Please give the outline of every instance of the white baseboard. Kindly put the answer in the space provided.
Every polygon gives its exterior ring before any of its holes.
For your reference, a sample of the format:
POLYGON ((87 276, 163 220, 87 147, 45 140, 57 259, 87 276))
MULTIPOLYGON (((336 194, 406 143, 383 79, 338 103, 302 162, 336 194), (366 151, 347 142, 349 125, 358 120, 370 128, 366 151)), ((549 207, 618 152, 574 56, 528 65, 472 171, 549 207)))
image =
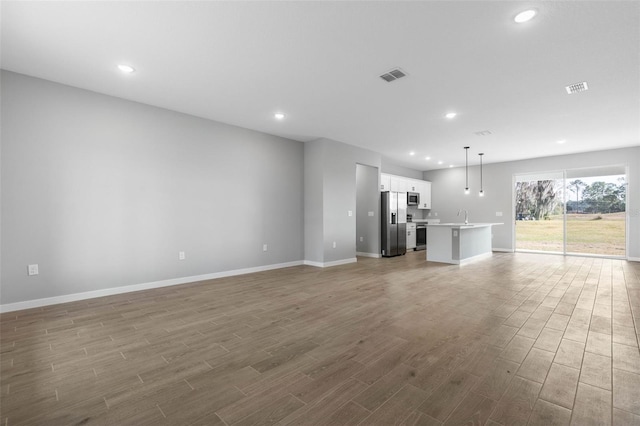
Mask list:
POLYGON ((317 267, 329 267, 336 266, 353 263, 357 262, 357 258, 350 258, 348 259, 343 259, 335 261, 329 262, 318 262, 306 260, 305 259, 304 264, 307 265, 317 267))
POLYGON ((492 248, 492 251, 497 252, 502 252, 513 253, 514 251, 513 249, 501 248, 492 248))
POLYGON ((132 292, 201 281, 265 271, 303 265, 304 261, 294 261, 290 262, 240 269, 186 277, 177 278, 159 281, 124 286, 99 290, 31 300, 0 305, 0 313, 9 312, 76 301, 132 292))
POLYGON ((381 258, 381 254, 377 253, 376 253, 357 252, 356 251, 356 256, 366 257, 375 258, 381 258))
POLYGON ((632 257, 628 257, 627 260, 630 261, 636 262, 640 262, 640 258, 632 257))
POLYGON ((482 259, 488 258, 492 256, 492 252, 487 252, 489 253, 483 253, 458 261, 458 264, 463 265, 467 263, 469 263, 482 259))

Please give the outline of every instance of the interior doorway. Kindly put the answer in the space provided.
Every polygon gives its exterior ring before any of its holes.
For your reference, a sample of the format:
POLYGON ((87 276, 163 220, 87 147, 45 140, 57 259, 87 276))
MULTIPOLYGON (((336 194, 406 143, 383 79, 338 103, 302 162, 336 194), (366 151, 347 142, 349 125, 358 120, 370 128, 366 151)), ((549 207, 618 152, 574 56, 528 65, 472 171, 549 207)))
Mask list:
POLYGON ((514 180, 515 238, 515 247, 517 251, 528 251, 626 258, 626 207, 627 179, 625 166, 609 166, 595 168, 567 170, 563 171, 516 175, 514 180))

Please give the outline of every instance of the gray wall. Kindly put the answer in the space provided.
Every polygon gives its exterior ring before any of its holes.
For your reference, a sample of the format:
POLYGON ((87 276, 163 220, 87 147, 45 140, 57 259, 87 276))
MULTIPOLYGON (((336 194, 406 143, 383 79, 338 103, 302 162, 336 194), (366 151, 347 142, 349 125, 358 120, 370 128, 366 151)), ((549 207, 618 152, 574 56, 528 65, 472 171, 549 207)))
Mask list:
MULTIPOLYGON (((313 170, 305 170, 305 179, 312 180, 315 184, 320 179, 322 183, 322 191, 316 191, 312 194, 305 194, 305 197, 322 196, 322 239, 318 239, 319 231, 319 225, 315 217, 318 211, 309 211, 305 208, 305 259, 317 262, 326 263, 341 261, 356 258, 356 164, 362 164, 372 166, 380 169, 380 154, 328 139, 322 138, 305 144, 305 163, 313 164, 317 161, 321 162, 322 167, 318 167, 313 170), (348 217, 349 209, 353 212, 354 216, 348 217), (317 254, 322 252, 321 261, 317 254), (336 248, 333 248, 333 242, 336 242, 336 248), (318 257, 311 258, 312 254, 318 257)), ((379 218, 379 207, 374 217, 379 218)), ((306 183, 305 187, 316 186, 306 183)))
POLYGON ((432 181, 432 212, 438 212, 440 219, 444 222, 458 221, 456 214, 459 208, 468 209, 470 222, 505 222, 503 226, 493 227, 493 248, 514 250, 514 210, 512 206, 513 178, 514 174, 544 171, 555 171, 612 165, 627 165, 629 170, 628 201, 627 205, 629 250, 627 254, 630 258, 640 259, 640 147, 541 158, 512 162, 488 164, 483 167, 483 180, 486 196, 482 198, 478 197, 479 183, 479 167, 469 167, 469 180, 472 194, 464 196, 464 168, 458 168, 424 172, 424 179, 432 181), (503 212, 503 217, 497 217, 495 212, 503 212))
POLYGON ((377 168, 364 165, 356 164, 356 251, 359 253, 364 253, 380 255, 380 227, 381 227, 379 215, 380 205, 379 172, 377 168), (369 216, 368 212, 373 212, 375 216, 369 216), (363 241, 359 241, 362 237, 363 241))
POLYGON ((323 212, 323 186, 324 175, 323 171, 324 161, 324 145, 320 143, 306 143, 304 147, 304 224, 305 228, 304 243, 304 256, 305 260, 318 263, 324 262, 324 252, 323 243, 324 239, 323 212))
POLYGON ((1 160, 2 226, 2 304, 231 270, 303 260, 303 219, 304 145, 298 142, 3 71, 2 76, 2 155, 1 160), (39 263, 40 276, 27 277, 27 264, 39 263), (186 251, 186 260, 178 261, 178 251, 186 251), (264 243, 268 244, 268 252, 261 250, 264 243))
POLYGON ((381 160, 381 172, 383 173, 406 177, 416 179, 423 179, 423 173, 424 172, 397 165, 388 159, 383 157, 381 160))

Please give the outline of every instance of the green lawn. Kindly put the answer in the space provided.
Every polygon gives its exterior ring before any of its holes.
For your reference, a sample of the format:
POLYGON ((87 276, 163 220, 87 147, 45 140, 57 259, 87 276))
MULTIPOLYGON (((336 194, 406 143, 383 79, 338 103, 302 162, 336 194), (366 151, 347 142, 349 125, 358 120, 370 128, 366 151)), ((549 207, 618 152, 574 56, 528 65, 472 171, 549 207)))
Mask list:
MULTIPOLYGON (((571 214, 567 216, 567 252, 625 256, 625 213, 615 213, 613 214, 571 214)), ((561 215, 551 216, 550 220, 534 221, 516 221, 516 249, 552 251, 563 252, 563 223, 561 215)))

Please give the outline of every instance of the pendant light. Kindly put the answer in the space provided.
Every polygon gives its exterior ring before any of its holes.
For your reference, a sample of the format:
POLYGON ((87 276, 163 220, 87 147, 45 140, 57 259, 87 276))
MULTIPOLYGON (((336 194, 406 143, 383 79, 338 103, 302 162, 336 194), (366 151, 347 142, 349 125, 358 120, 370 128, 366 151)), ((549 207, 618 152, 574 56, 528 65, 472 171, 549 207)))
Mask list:
POLYGON ((465 152, 465 189, 464 193, 467 194, 469 194, 468 174, 468 151, 469 147, 467 145, 465 148, 464 146, 465 152))
POLYGON ((482 197, 485 195, 483 189, 483 165, 482 160, 484 153, 480 153, 478 154, 480 157, 480 187, 479 196, 482 197))

